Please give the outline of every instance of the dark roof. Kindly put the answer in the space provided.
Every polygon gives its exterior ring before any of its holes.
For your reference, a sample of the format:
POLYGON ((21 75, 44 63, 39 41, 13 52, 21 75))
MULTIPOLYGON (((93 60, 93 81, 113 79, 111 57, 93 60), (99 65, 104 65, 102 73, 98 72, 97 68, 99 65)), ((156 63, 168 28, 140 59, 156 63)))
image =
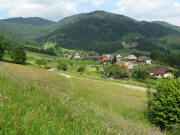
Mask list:
POLYGON ((166 73, 166 72, 170 72, 171 71, 168 67, 162 66, 158 66, 153 68, 152 69, 151 67, 150 72, 155 74, 158 75, 162 75, 166 73))
POLYGON ((140 62, 147 60, 150 60, 150 57, 144 56, 139 56, 137 60, 140 62))

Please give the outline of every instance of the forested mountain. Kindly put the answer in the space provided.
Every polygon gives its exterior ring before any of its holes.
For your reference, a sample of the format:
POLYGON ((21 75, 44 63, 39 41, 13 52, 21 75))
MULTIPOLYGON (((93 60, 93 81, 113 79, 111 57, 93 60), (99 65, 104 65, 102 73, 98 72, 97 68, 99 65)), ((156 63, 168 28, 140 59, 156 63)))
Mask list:
POLYGON ((41 45, 47 42, 51 42, 56 43, 56 48, 61 47, 71 49, 80 50, 95 51, 101 53, 111 53, 123 48, 129 48, 141 50, 146 51, 159 50, 164 51, 168 51, 172 49, 180 49, 180 42, 179 38, 180 34, 176 29, 154 22, 137 21, 131 18, 122 15, 116 14, 111 13, 103 11, 96 11, 89 13, 84 13, 68 17, 56 23, 48 20, 36 17, 26 18, 15 18, 0 20, 0 33, 7 37, 11 40, 23 44, 28 44, 41 45))
POLYGON ((40 36, 44 36, 48 34, 48 30, 45 28, 48 26, 54 24, 54 22, 44 19, 36 17, 33 17, 29 18, 12 18, 8 19, 0 20, 0 33, 5 36, 9 38, 10 40, 23 44, 29 43, 33 44, 37 44, 36 39, 42 37, 40 36))
POLYGON ((179 32, 180 32, 180 26, 173 25, 169 23, 162 21, 153 21, 153 23, 159 24, 165 27, 173 29, 179 32))
POLYGON ((55 42, 59 46, 66 48, 73 49, 96 51, 104 53, 109 52, 113 52, 119 49, 123 48, 122 42, 125 42, 127 44, 136 43, 137 45, 133 47, 140 50, 151 51, 154 49, 164 50, 164 48, 157 44, 161 44, 157 40, 162 37, 169 35, 179 35, 179 33, 172 29, 164 27, 158 24, 142 21, 144 22, 140 22, 122 15, 115 14, 102 11, 97 11, 85 14, 81 14, 69 17, 51 26, 51 30, 56 26, 55 31, 40 39, 40 41, 45 42, 55 42))
POLYGON ((25 18, 19 17, 17 18, 13 18, 5 19, 1 20, 5 23, 21 24, 26 24, 38 26, 42 26, 47 25, 54 24, 55 22, 45 19, 44 19, 37 17, 33 17, 25 18))

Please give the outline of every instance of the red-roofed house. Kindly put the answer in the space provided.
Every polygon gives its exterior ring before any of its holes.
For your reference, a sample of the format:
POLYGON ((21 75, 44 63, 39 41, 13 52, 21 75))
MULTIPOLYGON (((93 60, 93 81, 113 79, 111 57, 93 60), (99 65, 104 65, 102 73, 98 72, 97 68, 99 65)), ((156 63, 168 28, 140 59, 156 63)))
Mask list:
POLYGON ((116 62, 115 64, 119 65, 121 68, 123 65, 128 72, 128 66, 121 62, 116 62))
POLYGON ((103 56, 101 61, 102 61, 103 64, 111 63, 111 61, 107 56, 103 56))

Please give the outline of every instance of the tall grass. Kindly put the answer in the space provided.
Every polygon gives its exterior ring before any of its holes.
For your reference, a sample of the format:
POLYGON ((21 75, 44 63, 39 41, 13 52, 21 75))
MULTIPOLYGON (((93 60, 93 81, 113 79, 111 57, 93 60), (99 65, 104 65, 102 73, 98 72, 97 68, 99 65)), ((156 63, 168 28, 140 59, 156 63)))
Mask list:
POLYGON ((147 135, 158 135, 162 134, 158 129, 152 128, 144 118, 142 114, 145 106, 144 104, 145 98, 143 93, 137 93, 128 89, 124 89, 124 87, 115 86, 100 84, 89 81, 82 81, 74 79, 67 80, 64 78, 57 75, 57 74, 37 69, 19 65, 4 63, 0 63, 0 134, 3 135, 76 135, 83 135, 87 134, 92 135, 103 134, 112 135, 124 134, 131 135, 140 135, 138 134, 147 135))

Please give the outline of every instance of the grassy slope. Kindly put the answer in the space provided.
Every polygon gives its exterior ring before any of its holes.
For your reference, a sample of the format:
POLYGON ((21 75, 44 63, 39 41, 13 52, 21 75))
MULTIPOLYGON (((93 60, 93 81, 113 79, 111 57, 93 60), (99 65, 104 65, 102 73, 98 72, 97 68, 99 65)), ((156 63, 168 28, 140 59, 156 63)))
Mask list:
MULTIPOLYGON (((56 43, 48 42, 47 42, 43 44, 43 49, 46 50, 51 48, 55 49, 56 45, 56 43)), ((68 52, 69 53, 73 53, 77 50, 72 50, 60 47, 57 48, 62 49, 60 50, 64 53, 68 52)))
POLYGON ((68 80, 52 72, 47 72, 47 71, 29 67, 1 62, 0 65, 0 98, 1 103, 0 114, 0 134, 6 134, 10 135, 17 134, 24 134, 29 135, 36 134, 40 135, 61 134, 75 134, 79 135, 90 134, 133 134, 137 135, 142 134, 142 135, 153 134, 162 134, 158 130, 151 127, 144 116, 144 111, 146 107, 145 102, 146 100, 145 93, 118 86, 107 85, 89 81, 84 81, 76 79, 70 79, 68 80))

